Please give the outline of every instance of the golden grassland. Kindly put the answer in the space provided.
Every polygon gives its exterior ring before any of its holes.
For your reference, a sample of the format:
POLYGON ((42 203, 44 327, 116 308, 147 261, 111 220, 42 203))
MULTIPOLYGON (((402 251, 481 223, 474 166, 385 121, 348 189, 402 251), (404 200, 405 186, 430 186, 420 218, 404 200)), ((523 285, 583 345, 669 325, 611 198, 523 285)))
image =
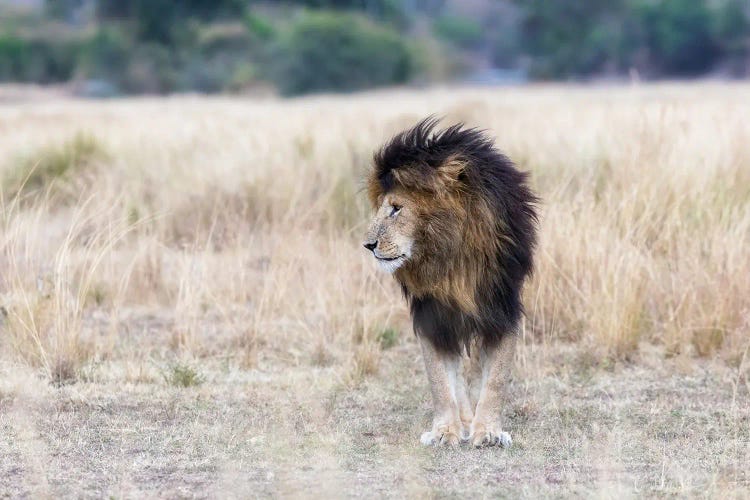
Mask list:
MULTIPOLYGON (((542 432, 564 432, 590 418, 601 421, 583 435, 586 453, 552 474, 554 481, 517 491, 529 496, 560 484, 602 480, 601 470, 585 472, 607 453, 595 443, 597 425, 611 423, 611 410, 571 404, 569 417, 538 399, 545 393, 554 402, 556 386, 582 389, 576 377, 611 377, 611 370, 625 370, 624 379, 680 384, 676 374, 711 365, 711 375, 734 384, 719 403, 694 410, 699 417, 726 410, 716 432, 734 431, 733 440, 711 451, 718 458, 708 470, 701 469, 699 454, 672 475, 662 463, 660 490, 658 474, 642 476, 651 487, 626 491, 696 492, 711 483, 717 492, 747 484, 730 465, 748 457, 738 451, 748 438, 735 427, 747 424, 750 323, 750 84, 702 83, 623 87, 540 86, 502 89, 437 89, 281 100, 186 96, 92 102, 60 99, 0 103, 0 356, 0 411, 8 400, 11 436, 30 432, 13 415, 45 420, 49 408, 98 400, 127 386, 137 411, 151 386, 160 400, 179 406, 179 390, 225 393, 230 380, 243 380, 283 415, 277 417, 294 429, 335 417, 338 393, 358 419, 399 417, 390 429, 403 435, 381 459, 388 461, 415 445, 426 391, 405 305, 392 279, 379 273, 360 243, 369 213, 361 186, 374 149, 393 134, 431 113, 489 130, 500 148, 528 172, 543 201, 536 274, 525 289, 526 316, 517 377, 540 380, 536 397, 528 396, 531 386, 514 387, 527 403, 514 406, 512 423, 542 432), (47 396, 40 408, 18 403, 30 386, 47 396), (395 374, 410 380, 395 396, 385 396, 395 374), (384 404, 374 409, 358 399, 366 389, 384 404), (560 428, 544 428, 546 411, 557 415, 560 428), (329 402, 311 404, 301 387, 329 402), (308 423, 296 421, 295 411, 309 411, 308 423)), ((315 428, 310 478, 321 472, 334 485, 347 478, 339 469, 365 452, 351 442, 344 458, 333 453, 340 437, 315 428)), ((281 461, 267 470, 249 459, 244 466, 264 471, 253 484, 269 494, 280 493, 273 475, 296 460, 281 451, 283 439, 262 452, 281 461)), ((396 491, 424 493, 420 468, 435 459, 446 469, 450 455, 420 456, 396 491)), ((169 494, 194 492, 234 477, 230 459, 222 459, 209 480, 169 494)), ((49 476, 27 491, 84 494, 49 476)), ((30 457, 40 447, 57 445, 18 438, 27 448, 13 452, 30 457)), ((540 465, 548 447, 533 444, 528 430, 527 450, 540 465)), ((486 452, 477 452, 472 466, 481 477, 486 452)), ((668 452, 680 451, 692 437, 680 435, 668 452)), ((654 450, 646 465, 657 470, 662 456, 654 450)), ((508 459, 526 463, 522 436, 520 450, 508 459)), ((621 443, 628 439, 621 428, 607 438, 621 443)), ((633 483, 619 475, 607 486, 633 483)), ((430 480, 442 492, 452 485, 430 480)))
POLYGON ((67 366, 76 371, 92 360, 126 356, 121 340, 130 323, 157 318, 165 327, 150 339, 156 348, 199 356, 240 351, 249 366, 260 356, 281 357, 292 363, 310 363, 321 357, 346 362, 388 329, 409 330, 397 288, 376 270, 359 244, 368 213, 360 183, 375 148, 395 132, 432 112, 490 130, 503 150, 528 172, 544 201, 536 275, 526 292, 528 342, 581 342, 597 361, 633 356, 641 342, 663 345, 667 355, 719 356, 736 365, 750 345, 750 153, 749 86, 698 85, 609 89, 559 88, 409 92, 282 101, 189 98, 4 105, 0 143, 3 190, 1 255, 4 327, 10 352, 48 371, 67 366))

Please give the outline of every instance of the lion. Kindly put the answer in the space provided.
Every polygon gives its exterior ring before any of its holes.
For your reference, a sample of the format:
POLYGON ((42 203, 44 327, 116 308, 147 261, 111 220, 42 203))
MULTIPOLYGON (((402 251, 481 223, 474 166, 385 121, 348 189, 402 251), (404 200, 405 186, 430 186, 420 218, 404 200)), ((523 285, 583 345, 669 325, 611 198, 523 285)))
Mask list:
POLYGON ((437 120, 430 117, 392 138, 374 156, 374 165, 367 179, 368 198, 375 212, 366 234, 364 247, 371 252, 380 267, 396 278, 410 307, 414 330, 420 344, 434 406, 433 427, 421 435, 421 444, 455 446, 467 440, 475 447, 512 445, 511 435, 502 429, 501 418, 504 395, 522 316, 521 289, 533 266, 533 252, 536 244, 538 199, 528 185, 528 174, 517 169, 509 158, 496 149, 492 139, 481 130, 466 127, 460 123, 436 132, 437 120), (466 356, 473 357, 482 369, 478 399, 472 406, 462 365, 466 356))

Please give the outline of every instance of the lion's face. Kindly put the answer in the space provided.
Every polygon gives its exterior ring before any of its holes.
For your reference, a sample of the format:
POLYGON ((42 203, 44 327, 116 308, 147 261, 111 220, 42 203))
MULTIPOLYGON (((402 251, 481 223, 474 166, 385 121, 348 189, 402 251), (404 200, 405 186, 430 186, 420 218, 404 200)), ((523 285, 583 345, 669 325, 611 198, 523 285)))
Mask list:
POLYGON ((407 197, 395 192, 390 192, 381 196, 379 200, 380 204, 370 224, 365 237, 364 247, 371 251, 382 269, 390 273, 394 272, 413 257, 415 234, 417 227, 418 217, 415 203, 407 197))

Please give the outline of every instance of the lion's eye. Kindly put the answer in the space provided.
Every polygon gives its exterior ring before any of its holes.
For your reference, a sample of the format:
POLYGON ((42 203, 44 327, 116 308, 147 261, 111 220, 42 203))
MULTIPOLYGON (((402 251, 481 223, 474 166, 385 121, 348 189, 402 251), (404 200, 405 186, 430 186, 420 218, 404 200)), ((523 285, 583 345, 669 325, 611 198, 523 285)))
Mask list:
POLYGON ((402 207, 397 205, 392 205, 391 207, 391 211, 390 216, 393 217, 397 215, 400 211, 402 207))

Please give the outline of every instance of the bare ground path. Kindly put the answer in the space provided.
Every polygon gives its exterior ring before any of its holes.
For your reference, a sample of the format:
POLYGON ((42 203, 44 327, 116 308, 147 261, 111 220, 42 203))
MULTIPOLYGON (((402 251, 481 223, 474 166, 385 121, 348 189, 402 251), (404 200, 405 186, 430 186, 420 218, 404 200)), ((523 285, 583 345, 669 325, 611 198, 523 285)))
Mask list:
POLYGON ((746 374, 741 370, 707 363, 682 370, 677 362, 586 369, 574 352, 562 352, 544 364, 555 368, 533 376, 529 363, 517 370, 506 418, 515 441, 512 449, 461 450, 422 449, 416 438, 430 417, 422 371, 413 342, 386 351, 379 374, 352 389, 334 368, 304 367, 243 371, 220 365, 206 367, 206 382, 195 388, 174 388, 162 383, 124 384, 95 380, 54 389, 30 375, 2 373, 6 381, 0 392, 0 497, 130 497, 381 497, 468 496, 609 495, 680 494, 716 496, 725 492, 750 493, 750 409, 746 374))

